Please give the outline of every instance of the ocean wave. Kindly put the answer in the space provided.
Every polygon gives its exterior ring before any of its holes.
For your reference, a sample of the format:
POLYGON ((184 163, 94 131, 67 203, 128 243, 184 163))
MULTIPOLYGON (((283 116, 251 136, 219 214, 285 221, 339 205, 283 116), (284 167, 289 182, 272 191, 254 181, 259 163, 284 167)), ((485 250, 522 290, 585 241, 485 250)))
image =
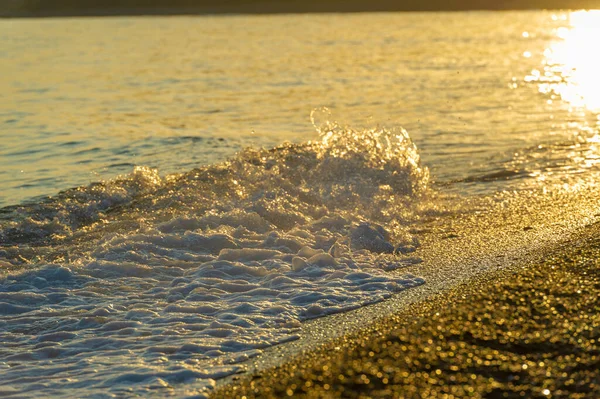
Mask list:
POLYGON ((331 122, 319 123, 315 112, 312 117, 321 137, 320 141, 284 145, 271 149, 247 149, 223 163, 163 177, 150 168, 138 167, 128 176, 67 191, 37 204, 5 209, 0 232, 3 276, 0 280, 0 339, 8 345, 0 351, 1 383, 18 390, 79 397, 124 387, 144 395, 162 395, 156 387, 211 386, 210 380, 238 370, 230 365, 257 354, 266 347, 294 338, 300 321, 352 309, 382 300, 395 293, 425 283, 421 278, 397 269, 420 262, 412 254, 420 245, 407 226, 427 213, 428 170, 421 165, 418 151, 405 130, 377 128, 357 130, 331 122), (49 359, 70 374, 69 380, 47 379, 43 386, 24 378, 35 375, 38 379, 56 372, 45 363, 49 359))

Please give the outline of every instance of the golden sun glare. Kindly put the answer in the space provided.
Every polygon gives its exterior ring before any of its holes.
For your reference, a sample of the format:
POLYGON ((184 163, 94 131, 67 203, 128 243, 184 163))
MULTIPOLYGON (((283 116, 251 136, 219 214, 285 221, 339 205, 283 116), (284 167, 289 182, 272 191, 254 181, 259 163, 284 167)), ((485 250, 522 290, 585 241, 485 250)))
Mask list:
POLYGON ((545 50, 543 71, 534 70, 528 80, 539 82, 539 90, 545 93, 558 95, 565 101, 577 108, 586 108, 591 111, 600 111, 600 53, 598 49, 600 45, 600 10, 592 11, 576 11, 569 14, 567 19, 568 25, 557 29, 556 34, 558 41, 545 50))

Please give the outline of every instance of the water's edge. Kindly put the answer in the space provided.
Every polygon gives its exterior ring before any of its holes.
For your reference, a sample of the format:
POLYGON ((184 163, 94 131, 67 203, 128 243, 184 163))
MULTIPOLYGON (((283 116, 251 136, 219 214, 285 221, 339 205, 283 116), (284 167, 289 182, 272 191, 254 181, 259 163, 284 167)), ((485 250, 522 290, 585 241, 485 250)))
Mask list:
MULTIPOLYGON (((597 233, 600 216, 597 212, 597 206, 592 202, 563 217, 555 214, 555 220, 546 213, 550 209, 543 207, 538 214, 526 217, 518 212, 506 216, 506 222, 502 229, 489 230, 485 220, 467 235, 425 243, 418 253, 425 260, 422 264, 411 267, 405 271, 416 272, 426 280, 427 284, 397 294, 385 301, 350 311, 304 322, 301 327, 298 340, 271 347, 258 356, 246 362, 244 372, 229 376, 217 381, 215 393, 227 386, 235 386, 239 381, 261 375, 269 370, 277 368, 308 352, 316 351, 329 343, 347 339, 374 331, 377 324, 393 315, 404 315, 408 321, 428 316, 420 312, 421 304, 429 303, 462 285, 475 286, 480 283, 510 278, 511 274, 567 246, 575 246, 590 239, 597 233)), ((489 219, 501 216, 489 214, 483 217, 489 219)))

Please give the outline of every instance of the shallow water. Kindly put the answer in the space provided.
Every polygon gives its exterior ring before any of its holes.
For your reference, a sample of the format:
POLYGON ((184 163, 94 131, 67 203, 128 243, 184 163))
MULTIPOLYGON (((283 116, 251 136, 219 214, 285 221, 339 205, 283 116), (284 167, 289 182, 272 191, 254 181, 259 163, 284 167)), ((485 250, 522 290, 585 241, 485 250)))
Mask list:
POLYGON ((0 21, 1 121, 0 180, 0 312, 0 393, 10 397, 35 393, 59 397, 198 396, 218 378, 238 371, 240 362, 277 343, 295 339, 300 322, 377 302, 427 281, 402 269, 420 263, 421 240, 432 230, 453 234, 452 221, 482 212, 491 201, 515 209, 562 191, 577 192, 596 183, 598 154, 598 59, 589 56, 597 30, 598 13, 475 12, 467 13, 431 13, 12 20, 0 21))

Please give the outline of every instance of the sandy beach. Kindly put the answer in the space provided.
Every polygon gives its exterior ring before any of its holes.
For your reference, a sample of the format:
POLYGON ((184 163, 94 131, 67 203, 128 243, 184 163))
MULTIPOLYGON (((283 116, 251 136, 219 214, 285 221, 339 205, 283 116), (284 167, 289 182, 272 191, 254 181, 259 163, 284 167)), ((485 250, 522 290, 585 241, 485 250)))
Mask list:
POLYGON ((335 340, 316 350, 303 353, 280 366, 244 377, 216 391, 214 398, 239 397, 312 397, 451 398, 476 397, 495 398, 540 397, 596 398, 600 396, 600 302, 598 298, 600 287, 599 259, 600 255, 599 225, 588 226, 579 237, 548 252, 541 260, 524 262, 512 272, 474 283, 459 285, 422 303, 418 302, 362 331, 335 340))

